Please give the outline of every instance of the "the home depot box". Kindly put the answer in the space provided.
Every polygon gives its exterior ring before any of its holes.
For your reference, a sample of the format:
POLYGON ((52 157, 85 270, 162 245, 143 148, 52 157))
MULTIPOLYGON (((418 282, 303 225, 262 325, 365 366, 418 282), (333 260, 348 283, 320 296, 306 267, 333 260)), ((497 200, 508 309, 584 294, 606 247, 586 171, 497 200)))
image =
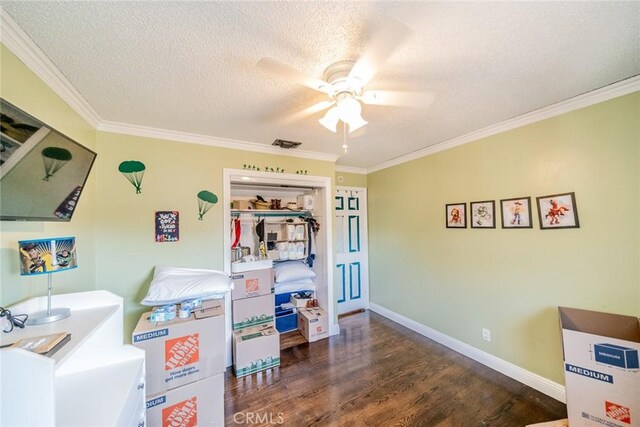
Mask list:
POLYGON ((232 320, 233 318, 233 329, 237 330, 264 324, 273 326, 274 322, 275 308, 275 299, 274 294, 270 294, 233 301, 232 320))
POLYGON ((233 341, 234 369, 237 377, 241 377, 266 369, 280 365, 280 346, 279 333, 273 326, 262 326, 252 327, 241 330, 234 331, 233 341))
POLYGON ((328 317, 326 312, 319 308, 303 308, 298 310, 298 328, 308 342, 313 342, 325 338, 329 336, 328 325, 328 317))
POLYGON ((147 420, 147 425, 155 427, 181 427, 204 426, 224 426, 224 374, 220 374, 161 393, 146 398, 147 420))
POLYGON ((146 374, 146 392, 148 396, 224 372, 225 368, 225 354, 224 350, 225 336, 223 300, 206 301, 207 308, 206 312, 210 317, 196 319, 194 314, 184 320, 178 318, 164 322, 149 322, 150 311, 142 315, 132 335, 132 344, 145 350, 146 374))
POLYGON ((250 297, 254 297, 271 293, 273 284, 273 269, 270 268, 266 269, 253 270, 240 273, 232 274, 232 280, 235 288, 232 291, 232 300, 236 300, 250 297))
POLYGON ((591 311, 559 307, 563 341, 565 381, 568 415, 570 427, 590 426, 627 427, 640 425, 640 369, 638 357, 640 350, 640 328, 639 319, 635 317, 610 314, 591 311))

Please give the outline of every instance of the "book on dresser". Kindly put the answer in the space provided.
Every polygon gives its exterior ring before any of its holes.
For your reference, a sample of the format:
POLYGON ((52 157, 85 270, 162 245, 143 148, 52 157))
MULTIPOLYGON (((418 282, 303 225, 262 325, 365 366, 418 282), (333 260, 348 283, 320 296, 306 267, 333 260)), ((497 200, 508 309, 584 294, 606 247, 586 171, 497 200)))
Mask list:
POLYGON ((22 339, 11 345, 12 348, 19 348, 37 353, 46 356, 51 356, 67 343, 71 338, 71 334, 64 332, 22 339))

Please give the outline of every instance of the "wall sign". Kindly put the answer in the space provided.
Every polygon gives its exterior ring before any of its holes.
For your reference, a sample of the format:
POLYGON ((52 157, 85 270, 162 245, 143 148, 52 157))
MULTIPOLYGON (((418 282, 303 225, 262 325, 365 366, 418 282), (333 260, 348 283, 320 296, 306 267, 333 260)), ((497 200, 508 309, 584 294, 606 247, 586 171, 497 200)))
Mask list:
POLYGON ((175 242, 179 240, 179 211, 157 211, 155 214, 155 242, 175 242))

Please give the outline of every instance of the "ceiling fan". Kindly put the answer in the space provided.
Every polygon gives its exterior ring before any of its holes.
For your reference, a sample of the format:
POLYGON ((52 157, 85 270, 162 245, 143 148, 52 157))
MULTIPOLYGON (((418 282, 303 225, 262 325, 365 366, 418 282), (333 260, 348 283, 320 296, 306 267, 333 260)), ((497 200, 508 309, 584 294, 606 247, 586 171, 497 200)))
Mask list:
POLYGON ((432 102, 434 96, 427 94, 378 90, 367 90, 365 87, 384 63, 412 31, 403 23, 393 20, 387 20, 384 26, 375 33, 363 55, 357 61, 347 60, 335 62, 326 68, 321 79, 313 78, 294 68, 268 57, 262 58, 257 65, 274 75, 297 83, 326 94, 329 99, 309 107, 298 115, 313 114, 330 108, 319 122, 332 132, 336 132, 339 120, 343 122, 345 131, 347 126, 350 133, 369 123, 361 115, 362 103, 370 105, 425 107, 432 102))

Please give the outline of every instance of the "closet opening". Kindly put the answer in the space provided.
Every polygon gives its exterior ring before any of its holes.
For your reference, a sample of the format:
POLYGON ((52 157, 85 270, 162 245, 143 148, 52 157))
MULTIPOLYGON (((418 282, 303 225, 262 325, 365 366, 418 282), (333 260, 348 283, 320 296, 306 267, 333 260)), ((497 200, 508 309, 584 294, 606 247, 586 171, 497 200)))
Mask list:
MULTIPOLYGON (((298 260, 308 265, 315 273, 313 287, 318 306, 328 313, 330 335, 339 334, 333 291, 334 287, 333 224, 333 218, 331 178, 327 177, 252 171, 233 169, 223 169, 224 240, 224 270, 230 276, 245 264, 235 262, 241 257, 252 262, 276 263, 298 260)), ((225 299, 227 354, 227 367, 232 365, 231 350, 232 326, 231 313, 231 296, 225 299)), ((280 289, 277 282, 274 287, 277 301, 280 289)))

